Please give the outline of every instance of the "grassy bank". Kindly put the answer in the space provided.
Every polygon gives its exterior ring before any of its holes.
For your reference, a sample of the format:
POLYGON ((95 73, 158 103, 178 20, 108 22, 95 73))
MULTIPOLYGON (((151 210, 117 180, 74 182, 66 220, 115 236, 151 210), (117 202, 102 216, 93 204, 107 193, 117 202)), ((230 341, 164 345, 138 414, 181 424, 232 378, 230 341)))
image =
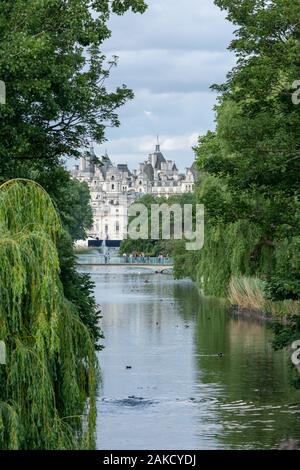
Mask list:
POLYGON ((250 277, 233 277, 230 282, 228 296, 230 303, 240 309, 251 310, 255 312, 261 312, 268 315, 275 320, 286 319, 287 317, 299 315, 300 317, 300 301, 293 300, 275 301, 268 299, 265 282, 258 278, 250 277))

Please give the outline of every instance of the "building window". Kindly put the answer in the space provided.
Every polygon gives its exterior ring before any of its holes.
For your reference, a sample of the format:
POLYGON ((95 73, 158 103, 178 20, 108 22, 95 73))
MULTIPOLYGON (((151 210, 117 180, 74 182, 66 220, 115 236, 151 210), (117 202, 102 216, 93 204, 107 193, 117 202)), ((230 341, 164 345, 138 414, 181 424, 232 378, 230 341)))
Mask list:
POLYGON ((115 189, 115 185, 113 183, 111 186, 112 191, 113 190, 115 189))
POLYGON ((113 174, 111 177, 112 182, 113 181, 114 181, 115 178, 113 174))
POLYGON ((118 233, 119 229, 120 231, 119 222, 116 222, 116 230, 118 233))

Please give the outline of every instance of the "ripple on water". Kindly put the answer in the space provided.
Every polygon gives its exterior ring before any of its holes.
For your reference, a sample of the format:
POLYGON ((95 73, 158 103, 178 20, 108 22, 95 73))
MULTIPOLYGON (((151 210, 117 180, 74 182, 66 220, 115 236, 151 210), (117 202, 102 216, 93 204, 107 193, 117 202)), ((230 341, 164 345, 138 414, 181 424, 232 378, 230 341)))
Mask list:
POLYGON ((103 398, 102 397, 101 402, 112 406, 120 407, 139 408, 137 407, 143 408, 149 406, 151 406, 157 403, 156 401, 148 399, 146 399, 142 397, 128 396, 130 397, 122 398, 103 398))

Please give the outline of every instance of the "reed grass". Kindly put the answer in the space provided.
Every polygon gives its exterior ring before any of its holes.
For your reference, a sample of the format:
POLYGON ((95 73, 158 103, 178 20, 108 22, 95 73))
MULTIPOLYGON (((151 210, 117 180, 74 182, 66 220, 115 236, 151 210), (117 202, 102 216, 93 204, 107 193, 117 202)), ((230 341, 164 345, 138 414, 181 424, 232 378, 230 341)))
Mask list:
POLYGON ((264 282, 257 278, 245 277, 233 277, 230 282, 229 289, 229 300, 232 305, 236 305, 245 309, 265 311, 266 301, 264 294, 264 282))
POLYGON ((268 299, 265 294, 265 287, 266 285, 264 281, 255 277, 242 277, 232 277, 229 287, 228 297, 231 304, 243 309, 264 312, 275 318, 282 318, 292 316, 300 315, 300 301, 288 300, 274 302, 268 299))

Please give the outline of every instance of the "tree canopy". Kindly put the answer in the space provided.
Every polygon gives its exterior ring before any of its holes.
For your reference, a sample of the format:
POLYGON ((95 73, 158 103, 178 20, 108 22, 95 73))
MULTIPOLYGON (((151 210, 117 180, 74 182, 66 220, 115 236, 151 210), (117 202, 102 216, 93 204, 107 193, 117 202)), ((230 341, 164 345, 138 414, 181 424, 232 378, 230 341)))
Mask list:
POLYGON ((112 13, 121 15, 131 8, 134 12, 142 12, 147 8, 142 0, 73 0, 47 0, 43 1, 29 0, 0 0, 0 78, 5 82, 7 91, 6 106, 0 106, 0 154, 1 174, 12 171, 26 171, 20 164, 27 161, 35 168, 46 168, 58 162, 61 156, 78 156, 81 148, 91 140, 101 142, 105 139, 105 127, 120 125, 116 110, 134 95, 124 84, 114 90, 108 90, 105 85, 111 69, 116 63, 116 57, 106 59, 101 49, 101 45, 111 34, 107 23, 112 13))
POLYGON ((300 298, 298 260, 300 227, 299 204, 300 142, 298 127, 300 116, 300 108, 293 103, 292 96, 294 91, 293 84, 300 76, 299 54, 300 50, 300 12, 292 1, 280 0, 267 1, 259 0, 240 0, 236 1, 216 0, 216 4, 226 11, 228 19, 237 26, 235 37, 230 46, 237 56, 237 65, 229 74, 225 84, 213 86, 219 93, 219 100, 216 109, 216 130, 200 138, 195 150, 202 178, 197 196, 206 207, 206 246, 199 255, 199 279, 205 291, 210 294, 225 295, 232 275, 258 275, 269 281, 271 295, 275 298, 300 298), (295 268, 282 269, 282 256, 295 268))

